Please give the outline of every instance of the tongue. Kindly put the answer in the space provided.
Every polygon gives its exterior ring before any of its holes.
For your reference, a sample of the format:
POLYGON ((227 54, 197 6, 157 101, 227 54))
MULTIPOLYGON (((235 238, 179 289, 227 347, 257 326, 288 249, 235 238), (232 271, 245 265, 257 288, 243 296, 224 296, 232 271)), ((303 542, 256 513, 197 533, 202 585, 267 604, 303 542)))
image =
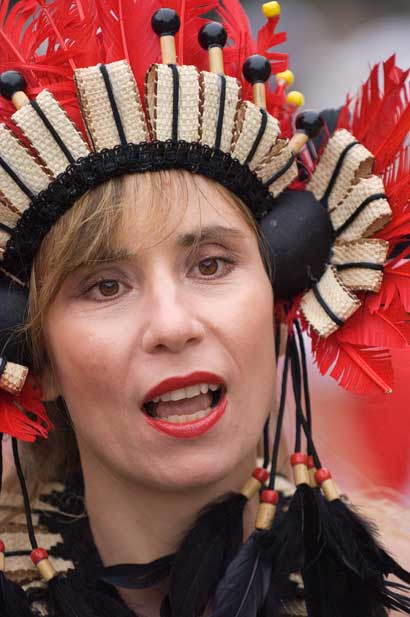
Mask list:
POLYGON ((206 409, 211 406, 212 398, 209 392, 206 394, 201 394, 195 397, 183 399, 178 401, 160 402, 156 405, 155 412, 157 417, 164 418, 175 415, 186 415, 193 414, 206 409))

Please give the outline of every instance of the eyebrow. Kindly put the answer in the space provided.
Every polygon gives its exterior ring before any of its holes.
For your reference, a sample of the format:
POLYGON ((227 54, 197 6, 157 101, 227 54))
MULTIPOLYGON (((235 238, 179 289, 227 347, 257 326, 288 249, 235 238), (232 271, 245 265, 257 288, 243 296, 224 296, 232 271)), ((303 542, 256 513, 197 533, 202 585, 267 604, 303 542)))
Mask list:
MULTIPOLYGON (((237 228, 220 225, 212 225, 199 228, 187 233, 182 233, 176 236, 176 245, 182 248, 189 249, 206 242, 222 243, 231 240, 239 240, 244 241, 246 238, 246 233, 237 228)), ((81 264, 77 267, 93 268, 96 266, 101 266, 108 265, 114 262, 136 257, 136 254, 131 251, 124 250, 120 248, 106 247, 105 253, 95 262, 88 264, 81 264)))
POLYGON ((176 238, 177 245, 183 248, 189 248, 199 243, 208 242, 220 242, 224 240, 243 240, 247 237, 244 232, 236 228, 217 225, 212 226, 205 226, 191 232, 183 234, 179 234, 176 238))

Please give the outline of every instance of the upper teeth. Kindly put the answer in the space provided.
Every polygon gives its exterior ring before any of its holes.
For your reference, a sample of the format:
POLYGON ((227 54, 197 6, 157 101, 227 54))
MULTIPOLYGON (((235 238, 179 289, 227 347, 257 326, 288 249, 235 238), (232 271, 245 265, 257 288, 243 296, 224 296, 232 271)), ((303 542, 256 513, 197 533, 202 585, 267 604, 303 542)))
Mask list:
POLYGON ((192 398, 197 396, 201 394, 206 394, 208 390, 215 391, 221 386, 213 384, 207 384, 203 383, 175 390, 165 393, 160 396, 153 399, 153 403, 157 403, 161 401, 165 402, 172 401, 176 401, 181 400, 185 398, 192 398))

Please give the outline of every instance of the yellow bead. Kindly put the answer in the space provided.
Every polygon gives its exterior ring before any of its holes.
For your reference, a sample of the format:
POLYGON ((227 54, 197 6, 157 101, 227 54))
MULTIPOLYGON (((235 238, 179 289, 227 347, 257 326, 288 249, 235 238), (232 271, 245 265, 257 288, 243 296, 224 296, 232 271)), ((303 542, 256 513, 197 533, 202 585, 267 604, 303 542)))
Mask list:
POLYGON ((294 74, 291 70, 287 70, 276 74, 276 78, 278 81, 282 81, 286 82, 287 86, 291 86, 294 82, 295 79, 294 74))
POLYGON ((262 10, 266 18, 273 18, 279 16, 281 12, 281 7, 278 1, 272 1, 266 3, 262 5, 262 10))
POLYGON ((303 106, 305 102, 305 98, 304 96, 301 92, 297 91, 293 91, 288 93, 287 100, 288 103, 297 107, 301 107, 303 106))

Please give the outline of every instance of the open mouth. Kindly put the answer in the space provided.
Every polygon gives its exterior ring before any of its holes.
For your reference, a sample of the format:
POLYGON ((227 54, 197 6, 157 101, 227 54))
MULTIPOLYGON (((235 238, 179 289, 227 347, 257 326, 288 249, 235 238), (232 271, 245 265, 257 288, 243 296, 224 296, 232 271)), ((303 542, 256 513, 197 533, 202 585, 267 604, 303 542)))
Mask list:
POLYGON ((164 421, 175 424, 180 424, 192 422, 206 418, 220 402, 226 390, 224 386, 220 384, 213 384, 201 383, 176 390, 170 391, 143 404, 142 410, 151 418, 164 421))

